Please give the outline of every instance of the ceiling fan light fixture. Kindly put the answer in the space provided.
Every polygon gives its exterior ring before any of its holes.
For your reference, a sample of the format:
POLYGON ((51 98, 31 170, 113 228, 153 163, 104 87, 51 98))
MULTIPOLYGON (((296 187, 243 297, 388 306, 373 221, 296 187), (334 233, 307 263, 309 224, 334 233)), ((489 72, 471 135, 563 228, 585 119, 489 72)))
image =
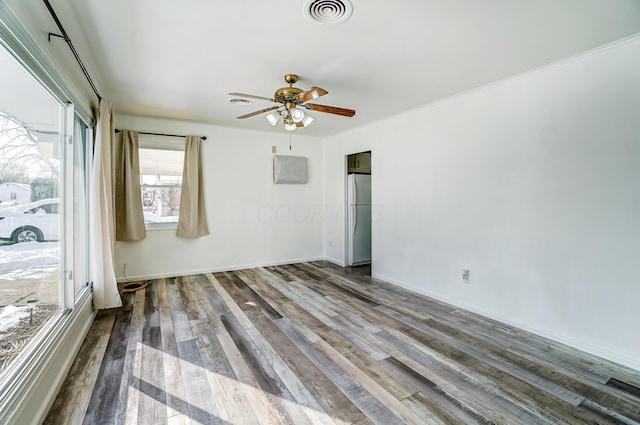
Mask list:
POLYGON ((289 131, 293 131, 297 129, 297 125, 294 123, 289 123, 285 122, 284 126, 285 130, 289 131))
POLYGON ((311 124, 314 120, 315 119, 308 115, 306 115, 301 121, 304 126, 305 127, 306 127, 311 124))
POLYGON ((290 110, 290 114, 293 121, 295 123, 301 122, 304 119, 305 115, 303 111, 299 109, 295 108, 294 108, 290 110))
POLYGON ((273 126, 275 126, 278 122, 280 120, 280 116, 278 112, 274 112, 266 116, 266 120, 273 126))

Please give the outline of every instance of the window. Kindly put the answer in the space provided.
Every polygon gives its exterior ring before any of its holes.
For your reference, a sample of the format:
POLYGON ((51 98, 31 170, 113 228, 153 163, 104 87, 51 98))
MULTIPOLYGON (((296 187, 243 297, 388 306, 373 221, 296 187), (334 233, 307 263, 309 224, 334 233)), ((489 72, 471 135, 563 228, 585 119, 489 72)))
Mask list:
POLYGON ((26 194, 9 193, 6 200, 15 200, 14 205, 0 212, 0 383, 30 341, 37 340, 42 329, 61 317, 63 309, 74 307, 67 297, 69 282, 65 275, 65 251, 68 241, 64 234, 63 217, 66 211, 64 201, 66 175, 65 158, 67 147, 64 136, 66 115, 73 112, 73 107, 68 107, 55 98, 0 44, 0 68, 4 72, 0 82, 0 182, 23 188, 26 194))
POLYGON ((175 142, 157 141, 149 136, 149 140, 139 140, 139 154, 141 181, 141 193, 145 224, 149 227, 163 223, 177 223, 179 217, 184 155, 184 142, 175 142))
POLYGON ((61 355, 67 355, 74 345, 64 343, 81 335, 92 316, 91 287, 87 282, 89 267, 87 199, 87 183, 90 167, 92 133, 87 124, 91 119, 91 109, 68 83, 73 77, 66 80, 28 37, 28 33, 4 2, 0 1, 0 183, 0 200, 2 204, 0 213, 0 423, 32 423, 38 416, 37 410, 42 401, 42 388, 51 388, 55 381, 53 375, 61 364, 61 355), (37 206, 42 206, 31 214, 23 213, 37 206), (81 103, 78 111, 71 100, 81 103))

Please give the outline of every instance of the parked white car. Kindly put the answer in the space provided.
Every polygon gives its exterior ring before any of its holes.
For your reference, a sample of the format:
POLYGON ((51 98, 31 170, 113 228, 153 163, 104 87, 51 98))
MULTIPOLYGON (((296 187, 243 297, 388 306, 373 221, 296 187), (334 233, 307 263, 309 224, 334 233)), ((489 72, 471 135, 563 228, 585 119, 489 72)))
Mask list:
POLYGON ((0 208, 0 240, 10 240, 16 243, 20 242, 54 240, 59 240, 59 224, 60 216, 59 212, 60 198, 51 198, 49 199, 44 199, 34 202, 6 208, 0 208))

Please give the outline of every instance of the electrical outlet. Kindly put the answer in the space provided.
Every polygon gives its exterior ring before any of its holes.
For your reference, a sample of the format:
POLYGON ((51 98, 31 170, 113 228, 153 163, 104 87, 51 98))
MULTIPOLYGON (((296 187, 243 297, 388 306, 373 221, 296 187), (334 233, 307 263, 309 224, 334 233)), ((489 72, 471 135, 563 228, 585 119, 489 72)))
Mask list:
POLYGON ((276 147, 277 146, 272 146, 272 153, 273 153, 275 154, 277 150, 276 147))
POLYGON ((470 270, 468 269, 462 269, 462 282, 466 284, 470 284, 470 270))

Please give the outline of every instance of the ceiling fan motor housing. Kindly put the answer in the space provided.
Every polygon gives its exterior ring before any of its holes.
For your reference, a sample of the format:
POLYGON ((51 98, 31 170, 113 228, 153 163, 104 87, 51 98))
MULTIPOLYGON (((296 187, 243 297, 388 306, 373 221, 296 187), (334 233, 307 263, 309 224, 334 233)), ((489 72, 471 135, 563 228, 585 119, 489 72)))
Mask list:
POLYGON ((283 104, 292 103, 296 105, 303 103, 303 102, 295 97, 304 91, 303 90, 292 86, 298 81, 298 76, 294 74, 286 74, 284 77, 285 82, 291 86, 281 88, 276 91, 274 95, 274 99, 278 102, 283 104))
POLYGON ((297 95, 303 92, 303 90, 295 87, 284 87, 277 90, 274 95, 274 98, 277 102, 285 104, 288 102, 292 102, 296 104, 303 103, 300 99, 296 98, 297 95))

